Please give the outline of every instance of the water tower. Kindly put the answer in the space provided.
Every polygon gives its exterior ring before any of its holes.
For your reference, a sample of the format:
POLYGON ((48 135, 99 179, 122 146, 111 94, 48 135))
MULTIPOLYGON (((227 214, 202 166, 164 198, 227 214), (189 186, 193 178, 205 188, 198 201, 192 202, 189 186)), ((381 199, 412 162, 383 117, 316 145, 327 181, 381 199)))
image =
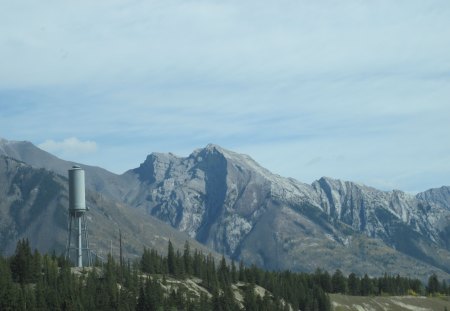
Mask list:
POLYGON ((74 166, 68 170, 69 182, 69 209, 68 236, 66 252, 66 259, 68 259, 75 263, 79 267, 83 267, 83 257, 85 260, 85 266, 91 266, 91 252, 89 248, 88 234, 86 218, 86 212, 89 210, 86 208, 85 197, 85 177, 84 170, 78 166, 74 166))

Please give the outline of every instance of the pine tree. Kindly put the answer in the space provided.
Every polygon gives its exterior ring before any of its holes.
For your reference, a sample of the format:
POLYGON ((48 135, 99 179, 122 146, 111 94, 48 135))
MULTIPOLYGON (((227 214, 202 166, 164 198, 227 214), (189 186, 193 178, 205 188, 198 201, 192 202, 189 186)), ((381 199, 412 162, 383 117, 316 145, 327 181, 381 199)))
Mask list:
POLYGON ((350 295, 359 295, 360 293, 360 282, 359 278, 354 274, 356 273, 351 273, 348 277, 348 290, 350 295))
POLYGON ((233 259, 231 265, 231 281, 233 284, 237 283, 238 280, 238 276, 235 263, 233 259))
POLYGON ((198 311, 208 311, 212 310, 211 308, 211 304, 207 296, 203 292, 200 294, 200 298, 198 306, 198 311))
POLYGON ((218 280, 221 286, 223 287, 227 287, 231 286, 231 283, 230 272, 226 263, 226 261, 224 256, 223 254, 219 265, 218 274, 218 280))
POLYGON ((191 275, 193 274, 192 259, 190 252, 190 246, 188 241, 185 241, 183 256, 184 268, 184 270, 187 275, 191 275))
POLYGON ((239 266, 239 281, 244 282, 248 281, 247 280, 246 277, 244 264, 242 260, 241 259, 239 266))
POLYGON ((335 293, 340 293, 345 294, 347 290, 346 291, 347 283, 346 285, 346 280, 342 273, 338 268, 333 275, 331 280, 332 284, 332 291, 335 293))
POLYGON ((440 289, 439 282, 437 275, 433 273, 430 277, 429 276, 427 290, 429 294, 433 294, 438 293, 440 289))
POLYGON ((28 239, 24 239, 18 241, 16 248, 15 254, 11 261, 11 268, 12 274, 14 281, 18 282, 22 284, 28 283, 32 281, 34 276, 33 269, 33 260, 31 251, 28 239))
POLYGON ((117 285, 118 281, 118 268, 112 256, 108 254, 108 259, 104 271, 104 280, 103 284, 105 289, 106 294, 108 297, 108 303, 111 309, 116 309, 118 304, 118 298, 119 298, 117 285))
POLYGON ((176 252, 175 261, 175 276, 179 277, 180 278, 184 278, 185 276, 185 266, 184 259, 180 251, 177 250, 176 252))
POLYGON ((168 269, 168 273, 171 275, 176 275, 176 267, 175 254, 173 246, 171 241, 169 239, 168 246, 167 265, 168 269))
POLYGON ((257 305, 255 293, 255 285, 253 284, 249 284, 251 285, 247 286, 244 292, 244 309, 247 311, 256 311, 257 309, 257 305))

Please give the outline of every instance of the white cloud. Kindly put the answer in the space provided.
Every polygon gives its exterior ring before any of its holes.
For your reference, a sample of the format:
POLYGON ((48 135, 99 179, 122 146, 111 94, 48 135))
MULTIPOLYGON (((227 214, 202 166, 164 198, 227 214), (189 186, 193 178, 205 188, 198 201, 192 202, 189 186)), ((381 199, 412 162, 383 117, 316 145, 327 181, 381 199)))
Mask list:
POLYGON ((449 172, 449 146, 441 141, 450 130, 449 79, 450 65, 450 1, 440 0, 320 1, 296 0, 258 1, 164 0, 130 1, 125 0, 97 1, 83 0, 70 4, 45 0, 34 3, 18 0, 3 3, 0 14, 0 132, 9 134, 4 138, 40 142, 57 134, 61 137, 88 137, 95 142, 83 141, 73 138, 60 141, 47 140, 39 146, 62 157, 76 155, 76 161, 85 160, 115 171, 134 167, 152 151, 169 151, 182 154, 211 142, 246 152, 273 171, 308 182, 323 175, 361 181, 384 180, 393 182, 401 189, 425 189, 442 181, 435 172, 449 172), (417 185, 408 186, 406 175, 419 170, 417 185), (420 185, 423 174, 428 174, 427 181, 420 185), (103 146, 96 153, 96 142, 103 146), (349 160, 338 161, 339 154, 349 160))
POLYGON ((97 151, 97 146, 96 142, 87 140, 86 141, 82 141, 75 137, 71 137, 65 139, 61 141, 57 141, 49 139, 38 145, 42 149, 55 154, 59 155, 72 156, 76 156, 80 155, 93 153, 97 151))

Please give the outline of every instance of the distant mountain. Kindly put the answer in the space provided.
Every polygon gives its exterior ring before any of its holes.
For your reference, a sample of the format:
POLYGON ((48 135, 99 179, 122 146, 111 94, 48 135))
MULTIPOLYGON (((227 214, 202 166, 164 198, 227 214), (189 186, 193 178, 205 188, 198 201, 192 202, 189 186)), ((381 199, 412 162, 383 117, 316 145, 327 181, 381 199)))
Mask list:
MULTIPOLYGON (((28 238, 32 247, 44 252, 56 251, 58 254, 64 252, 67 236, 68 212, 68 199, 67 178, 45 169, 34 168, 25 163, 12 158, 0 155, 0 252, 5 255, 13 253, 18 240, 22 238, 28 238)), ((135 209, 131 209, 120 202, 88 189, 86 195, 87 204, 90 208, 87 216, 91 247, 99 255, 105 257, 113 244, 113 255, 118 256, 118 250, 119 228, 122 232, 124 249, 124 254, 131 259, 141 255, 144 247, 152 247, 158 249, 164 253, 167 248, 167 242, 169 237, 177 248, 182 249, 185 241, 189 241, 192 248, 196 248, 206 253, 210 251, 194 240, 160 221, 135 209)))
POLYGON ((235 153, 215 145, 210 145, 194 152, 184 159, 171 154, 152 153, 138 168, 128 171, 124 176, 133 176, 141 182, 139 187, 133 187, 124 199, 127 204, 143 209, 217 251, 228 254, 234 258, 256 263, 267 268, 277 269, 312 270, 318 267, 374 274, 400 272, 422 277, 435 270, 445 270, 447 278, 450 266, 447 229, 450 223, 450 211, 438 205, 400 191, 386 192, 355 183, 323 178, 310 185, 273 174, 259 165, 248 156, 235 153))
MULTIPOLYGON (((220 253, 226 254, 237 260, 241 259, 248 263, 255 263, 264 268, 310 271, 319 267, 332 271, 338 268, 347 273, 354 272, 362 274, 379 275, 385 272, 402 274, 424 279, 434 272, 443 278, 450 279, 450 213, 448 187, 443 187, 441 191, 430 190, 415 196, 399 191, 381 191, 364 185, 324 177, 310 185, 274 174, 262 167, 248 156, 236 153, 214 145, 196 150, 187 157, 179 157, 172 154, 152 153, 138 168, 130 170, 122 175, 116 175, 99 168, 84 166, 89 190, 103 198, 134 209, 123 209, 123 213, 144 211, 220 253)), ((52 171, 65 173, 72 163, 63 161, 25 142, 2 142, 0 146, 0 152, 28 163, 35 168, 44 167, 52 171), (30 150, 22 152, 27 145, 30 150)))
POLYGON ((110 172, 102 168, 85 165, 78 163, 63 160, 37 147, 30 142, 24 141, 10 141, 0 138, 0 155, 4 155, 21 161, 35 168, 42 168, 56 173, 63 176, 67 176, 67 170, 74 165, 82 165, 88 177, 86 180, 86 186, 93 191, 101 193, 115 199, 120 199, 124 195, 121 190, 127 189, 132 181, 110 172))

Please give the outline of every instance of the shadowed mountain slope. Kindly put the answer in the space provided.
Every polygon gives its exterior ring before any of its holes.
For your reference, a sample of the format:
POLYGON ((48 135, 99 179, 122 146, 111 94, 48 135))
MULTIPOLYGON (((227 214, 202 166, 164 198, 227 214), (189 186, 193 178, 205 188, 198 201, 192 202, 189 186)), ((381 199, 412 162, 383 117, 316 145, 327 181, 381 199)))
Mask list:
POLYGON ((449 237, 446 233, 450 220, 450 211, 436 204, 399 191, 382 191, 355 183, 323 178, 310 185, 276 175, 261 167, 248 156, 235 153, 215 145, 209 145, 184 158, 169 154, 153 153, 137 168, 126 173, 129 178, 133 176, 140 181, 139 187, 132 189, 124 199, 129 205, 141 208, 210 247, 238 259, 275 269, 313 270, 318 267, 363 273, 367 270, 374 275, 386 272, 401 272, 422 277, 431 271, 450 271, 449 237))
MULTIPOLYGON (((67 237, 68 213, 68 199, 67 178, 45 169, 37 169, 17 160, 0 155, 0 251, 5 255, 11 254, 14 250, 18 240, 22 238, 28 238, 32 247, 44 252, 55 251, 60 254, 64 251, 67 237)), ((207 253, 209 250, 183 233, 178 231, 158 220, 136 209, 132 209, 122 203, 87 189, 86 200, 90 209, 87 216, 91 247, 99 255, 104 257, 109 253, 112 242, 114 255, 118 256, 118 250, 119 228, 123 233, 124 254, 129 258, 134 258, 141 255, 144 247, 153 247, 164 253, 166 250, 169 237, 176 248, 182 249, 185 241, 189 241, 192 248, 196 248, 207 253)))

